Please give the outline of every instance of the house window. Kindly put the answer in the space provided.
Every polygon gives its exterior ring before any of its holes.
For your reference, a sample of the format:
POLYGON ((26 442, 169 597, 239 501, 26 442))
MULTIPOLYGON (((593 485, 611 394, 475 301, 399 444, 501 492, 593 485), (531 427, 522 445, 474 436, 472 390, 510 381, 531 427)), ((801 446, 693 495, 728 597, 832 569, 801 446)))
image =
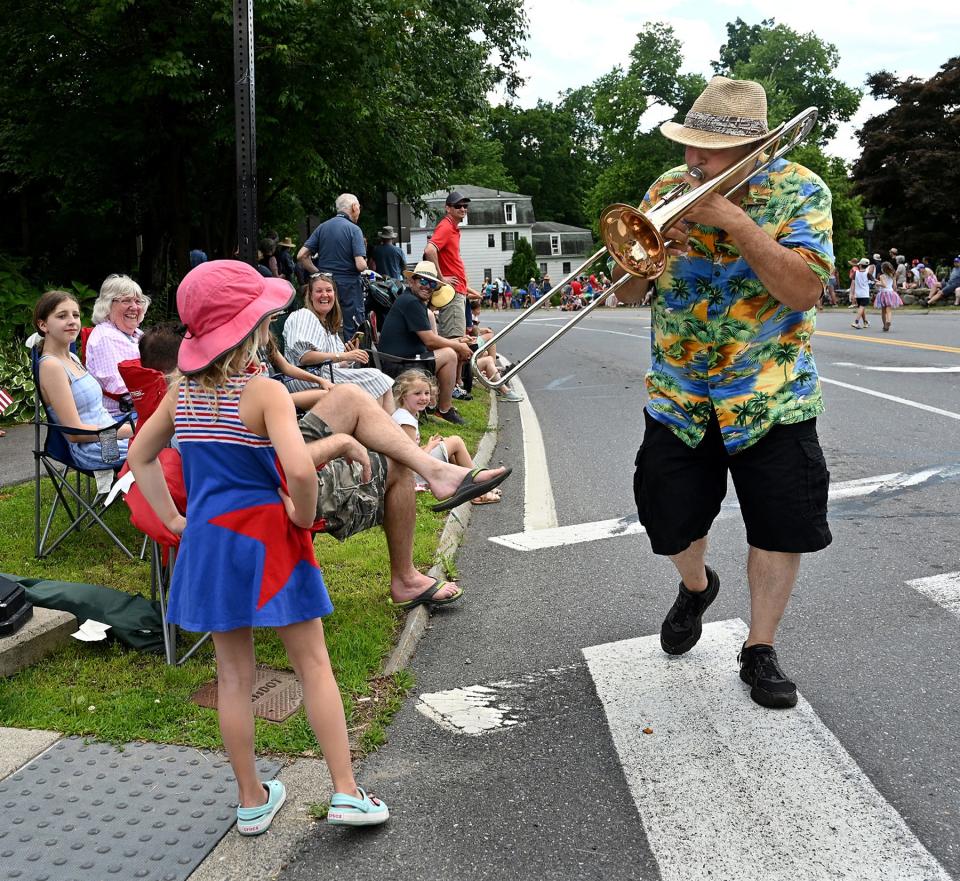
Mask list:
POLYGON ((427 216, 426 212, 421 212, 419 220, 419 224, 420 228, 426 228, 427 224, 427 216))
POLYGON ((515 203, 504 203, 504 219, 506 224, 511 225, 516 224, 516 208, 515 203))
POLYGON ((571 264, 568 260, 562 263, 562 272, 564 276, 568 275, 571 271, 571 264))
POLYGON ((560 238, 559 234, 551 234, 550 239, 551 255, 561 255, 561 249, 560 238))
POLYGON ((492 281, 493 277, 492 270, 491 268, 486 268, 483 270, 483 274, 485 281, 492 281))
POLYGON ((494 248, 496 244, 496 239, 495 234, 491 233, 488 236, 488 247, 494 248))
POLYGON ((548 270, 548 263, 544 262, 539 263, 539 268, 541 276, 546 275, 548 270))
POLYGON ((512 232, 501 232, 501 249, 504 251, 511 251, 515 250, 517 236, 516 232, 510 231, 512 232))

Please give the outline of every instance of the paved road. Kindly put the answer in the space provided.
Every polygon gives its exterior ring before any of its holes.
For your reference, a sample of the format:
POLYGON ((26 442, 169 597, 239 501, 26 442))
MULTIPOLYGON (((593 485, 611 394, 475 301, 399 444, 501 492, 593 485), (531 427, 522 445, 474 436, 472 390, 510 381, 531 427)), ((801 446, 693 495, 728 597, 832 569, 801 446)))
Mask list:
MULTIPOLYGON (((955 673, 960 666, 960 493, 960 314, 897 315, 892 334, 851 330, 846 310, 823 313, 814 345, 828 407, 818 426, 832 474, 832 548, 807 559, 780 637, 781 656, 803 696, 797 710, 771 714, 752 705, 736 675, 735 658, 748 612, 743 529, 731 504, 713 529, 711 559, 724 581, 700 646, 682 659, 667 659, 655 645, 660 622, 676 591, 670 563, 654 557, 632 519, 631 469, 641 434, 649 317, 643 310, 596 313, 526 370, 523 381, 543 434, 558 529, 528 529, 544 515, 544 492, 526 502, 519 474, 505 487, 503 504, 477 509, 458 561, 468 598, 437 615, 413 662, 417 685, 391 728, 389 743, 366 762, 362 779, 390 802, 395 817, 382 831, 346 836, 324 828, 282 876, 289 881, 324 878, 597 879, 936 879, 960 878, 960 760, 955 673), (518 534, 541 546, 524 552, 518 534)), ((520 410, 506 406, 497 458, 519 464, 525 449, 520 410)), ((546 337, 559 315, 519 329, 502 350, 516 357, 546 337)))

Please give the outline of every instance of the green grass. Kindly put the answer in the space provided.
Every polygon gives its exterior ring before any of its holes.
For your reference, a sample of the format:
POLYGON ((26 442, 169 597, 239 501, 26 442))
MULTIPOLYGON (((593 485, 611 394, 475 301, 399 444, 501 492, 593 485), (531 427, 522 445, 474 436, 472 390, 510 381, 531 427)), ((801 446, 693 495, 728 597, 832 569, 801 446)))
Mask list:
MULTIPOLYGON (((210 748, 221 746, 216 713, 189 702, 190 694, 215 676, 214 652, 208 643, 180 668, 167 667, 161 655, 141 654, 111 639, 97 643, 69 642, 30 668, 0 681, 0 726, 47 729, 119 743, 132 740, 148 740, 210 748)), ((403 615, 389 605, 389 564, 383 531, 375 528, 341 543, 325 535, 316 536, 316 551, 335 610, 324 622, 329 653, 344 700, 352 741, 360 754, 376 748, 386 739, 386 727, 413 681, 405 672, 388 679, 378 675, 403 622, 403 615)), ((148 563, 126 559, 98 527, 71 536, 44 561, 33 558, 33 484, 0 488, 0 523, 4 524, 0 570, 24 576, 98 584, 149 596, 148 563)), ((281 724, 257 720, 258 751, 311 755, 318 749, 302 709, 281 724)), ((414 546, 414 563, 423 571, 433 564, 445 516, 429 511, 432 496, 419 493, 414 546)), ((469 448, 475 450, 486 425, 489 400, 484 390, 475 388, 475 401, 457 403, 468 425, 453 426, 438 419, 428 427, 429 434, 461 434, 469 448)), ((261 630, 255 635, 258 664, 290 670, 281 642, 271 630, 261 630)), ((139 550, 142 539, 128 521, 126 507, 118 501, 104 518, 129 548, 139 550)), ((48 484, 44 496, 53 495, 48 484)))

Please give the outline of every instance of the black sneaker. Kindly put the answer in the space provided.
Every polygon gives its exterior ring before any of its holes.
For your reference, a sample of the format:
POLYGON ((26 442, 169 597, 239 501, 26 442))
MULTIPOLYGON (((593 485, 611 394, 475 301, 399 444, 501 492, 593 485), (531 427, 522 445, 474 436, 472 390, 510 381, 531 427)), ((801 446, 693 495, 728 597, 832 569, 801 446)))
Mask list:
POLYGON ((748 647, 744 644, 738 656, 740 666, 739 675, 742 681, 751 686, 751 698, 757 703, 768 708, 790 708, 797 704, 797 693, 795 684, 786 677, 779 665, 775 649, 771 645, 759 644, 748 647))
POLYGON ((718 594, 720 584, 718 575, 709 567, 705 567, 708 580, 708 584, 705 590, 700 592, 689 591, 681 581, 677 598, 662 624, 660 640, 662 649, 668 654, 677 655, 685 653, 695 645, 702 635, 702 616, 718 594))
POLYGON ((438 409, 435 415, 451 423, 459 425, 465 424, 465 420, 459 414, 455 407, 451 406, 446 412, 443 412, 438 409))

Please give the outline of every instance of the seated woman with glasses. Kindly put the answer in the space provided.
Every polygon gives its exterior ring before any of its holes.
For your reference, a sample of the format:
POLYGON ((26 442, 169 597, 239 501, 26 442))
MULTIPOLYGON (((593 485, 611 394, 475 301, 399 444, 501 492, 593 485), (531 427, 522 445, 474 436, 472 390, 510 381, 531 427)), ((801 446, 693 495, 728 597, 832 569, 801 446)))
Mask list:
POLYGON ((382 353, 405 359, 426 358, 432 351, 438 388, 437 399, 437 415, 455 424, 463 424, 464 420, 452 404, 452 394, 462 363, 470 359, 472 352, 468 345, 459 339, 452 339, 441 336, 432 328, 428 315, 427 305, 436 289, 443 283, 434 264, 429 261, 420 261, 413 271, 403 272, 411 285, 400 295, 387 315, 381 331, 378 347, 382 353))
MULTIPOLYGON (((358 385, 380 401, 381 405, 388 414, 395 410, 392 393, 393 379, 375 368, 365 367, 369 360, 369 354, 360 348, 357 336, 345 345, 340 335, 343 318, 337 295, 337 285, 331 274, 322 272, 311 275, 304 289, 304 307, 289 316, 283 327, 284 354, 290 363, 301 368, 312 369, 331 364, 334 384, 346 382, 358 385)), ((293 379, 287 382, 287 388, 293 392, 305 391, 317 386, 300 379, 293 379)))
POLYGON ((92 321, 95 326, 86 343, 84 357, 87 368, 103 388, 106 410, 116 419, 123 410, 121 403, 127 394, 127 389, 117 367, 121 361, 139 358, 139 341, 144 333, 139 329, 151 301, 136 282, 127 275, 111 274, 103 283, 93 309, 92 321))
MULTIPOLYGON (((74 295, 65 291, 53 290, 42 295, 34 307, 33 323, 42 338, 38 372, 41 395, 53 423, 92 432, 112 425, 115 421, 105 408, 101 387, 70 350, 80 333, 81 323, 80 307, 74 295)), ((117 445, 115 449, 105 451, 100 439, 93 435, 65 435, 75 462, 81 468, 93 471, 114 468, 126 457, 128 440, 134 431, 128 422, 117 430, 117 445)))

